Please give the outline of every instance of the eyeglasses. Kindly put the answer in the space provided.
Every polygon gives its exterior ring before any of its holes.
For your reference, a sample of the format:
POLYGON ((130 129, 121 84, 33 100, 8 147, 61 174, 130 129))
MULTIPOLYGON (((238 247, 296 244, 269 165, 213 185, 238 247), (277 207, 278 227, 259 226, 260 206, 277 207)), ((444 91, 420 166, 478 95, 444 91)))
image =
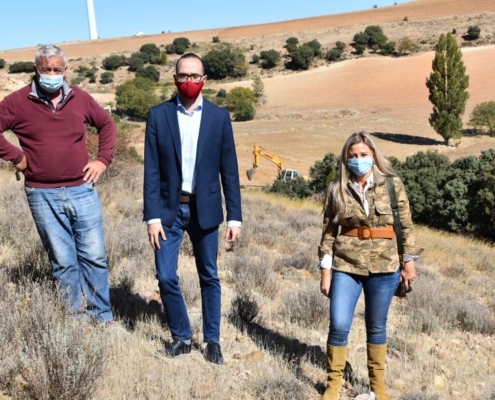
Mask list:
POLYGON ((204 75, 196 74, 190 74, 180 73, 176 75, 177 80, 182 83, 183 82, 185 82, 190 78, 192 82, 198 83, 203 79, 204 75))
POLYGON ((63 75, 65 70, 62 68, 57 68, 43 67, 39 69, 39 72, 42 74, 48 74, 53 71, 56 75, 63 75))

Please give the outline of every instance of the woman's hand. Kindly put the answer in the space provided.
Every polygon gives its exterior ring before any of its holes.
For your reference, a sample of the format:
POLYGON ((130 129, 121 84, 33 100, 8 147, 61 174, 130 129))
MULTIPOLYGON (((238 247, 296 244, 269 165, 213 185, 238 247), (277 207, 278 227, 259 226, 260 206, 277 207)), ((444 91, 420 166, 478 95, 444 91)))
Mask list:
POLYGON ((331 296, 330 295, 331 283, 332 278, 331 275, 331 270, 327 269, 321 269, 321 280, 320 285, 321 293, 327 297, 331 296))
POLYGON ((413 259, 409 261, 404 263, 404 267, 401 271, 401 275, 400 279, 401 281, 405 281, 406 290, 410 289, 409 288, 409 284, 413 282, 416 276, 415 268, 413 259))

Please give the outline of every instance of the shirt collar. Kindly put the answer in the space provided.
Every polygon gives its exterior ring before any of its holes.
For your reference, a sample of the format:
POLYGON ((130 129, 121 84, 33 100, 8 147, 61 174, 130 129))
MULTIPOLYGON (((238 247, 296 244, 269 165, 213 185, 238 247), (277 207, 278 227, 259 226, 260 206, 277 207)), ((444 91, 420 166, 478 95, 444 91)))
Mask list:
MULTIPOLYGON (((374 183, 374 174, 372 173, 368 179, 367 179, 366 184, 364 187, 364 191, 374 183)), ((356 182, 353 175, 351 176, 351 180, 354 186, 358 193, 361 193, 361 186, 358 184, 356 182)))
MULTIPOLYGON (((47 101, 51 103, 51 101, 48 96, 43 93, 40 88, 36 78, 35 77, 32 81, 31 86, 31 91, 30 95, 32 95, 39 98, 39 99, 47 101)), ((60 101, 58 102, 61 103, 67 96, 72 90, 67 82, 64 80, 62 87, 62 97, 60 101)))
MULTIPOLYGON (((183 112, 188 113, 181 101, 179 96, 177 94, 177 110, 183 112)), ((195 112, 201 111, 203 107, 203 97, 201 93, 200 95, 200 101, 196 107, 193 110, 191 114, 195 112)))

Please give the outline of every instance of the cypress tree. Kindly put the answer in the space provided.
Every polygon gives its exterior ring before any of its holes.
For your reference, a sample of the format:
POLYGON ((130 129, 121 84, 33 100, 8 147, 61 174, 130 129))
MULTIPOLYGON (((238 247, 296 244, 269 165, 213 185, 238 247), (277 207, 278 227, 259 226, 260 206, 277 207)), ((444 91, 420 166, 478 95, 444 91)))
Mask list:
POLYGON ((453 138, 457 139, 462 137, 462 118, 469 95, 466 89, 469 87, 469 77, 466 73, 466 69, 462 59, 462 53, 453 35, 450 32, 446 35, 442 34, 436 46, 436 51, 432 66, 433 71, 430 75, 426 82, 429 92, 429 99, 433 106, 433 111, 430 115, 429 122, 436 132, 444 138, 446 146, 449 142, 449 139, 453 138))

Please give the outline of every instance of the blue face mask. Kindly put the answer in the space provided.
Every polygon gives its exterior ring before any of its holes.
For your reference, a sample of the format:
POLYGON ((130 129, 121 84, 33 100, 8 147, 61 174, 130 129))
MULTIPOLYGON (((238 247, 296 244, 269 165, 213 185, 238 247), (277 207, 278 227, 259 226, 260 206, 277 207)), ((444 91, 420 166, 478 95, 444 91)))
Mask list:
POLYGON ((352 173, 359 176, 364 176, 369 172, 373 165, 373 158, 371 157, 366 157, 362 158, 357 158, 349 159, 348 162, 348 166, 352 173))
POLYGON ((62 87, 64 79, 64 74, 60 75, 51 75, 41 74, 40 72, 39 82, 40 86, 47 92, 52 93, 57 91, 62 87))

